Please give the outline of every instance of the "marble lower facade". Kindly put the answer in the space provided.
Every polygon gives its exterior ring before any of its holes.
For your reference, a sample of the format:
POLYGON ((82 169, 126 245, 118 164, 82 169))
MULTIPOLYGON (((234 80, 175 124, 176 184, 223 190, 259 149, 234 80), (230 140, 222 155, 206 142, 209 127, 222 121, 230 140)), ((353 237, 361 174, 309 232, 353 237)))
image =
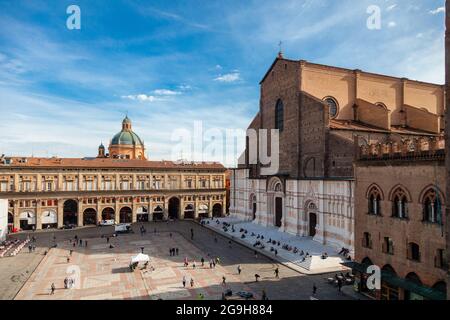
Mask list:
POLYGON ((277 227, 282 231, 296 236, 309 237, 323 244, 332 246, 339 250, 344 247, 354 253, 354 181, 350 179, 332 180, 294 180, 276 176, 259 179, 249 179, 249 169, 234 169, 231 177, 230 208, 230 216, 245 221, 252 221, 263 226, 272 227, 277 227))
POLYGON ((60 228, 65 225, 82 226, 98 224, 101 220, 113 220, 119 223, 130 223, 156 220, 179 219, 195 219, 205 217, 220 217, 225 215, 226 205, 225 189, 221 190, 207 190, 175 191, 155 193, 138 193, 110 194, 106 193, 74 194, 57 193, 53 195, 43 194, 37 194, 31 197, 24 194, 8 198, 8 224, 9 230, 25 230, 55 228, 60 228))

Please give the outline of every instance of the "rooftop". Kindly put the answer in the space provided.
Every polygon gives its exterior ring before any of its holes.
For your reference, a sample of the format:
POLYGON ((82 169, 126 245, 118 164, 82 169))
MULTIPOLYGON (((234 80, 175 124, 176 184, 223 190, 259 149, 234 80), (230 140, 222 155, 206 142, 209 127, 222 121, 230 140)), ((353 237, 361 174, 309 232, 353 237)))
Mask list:
POLYGON ((216 162, 190 162, 156 161, 122 159, 104 158, 59 158, 55 157, 51 158, 23 157, 4 157, 0 159, 0 168, 5 167, 17 168, 26 167, 37 168, 35 167, 44 168, 109 168, 113 169, 117 168, 148 169, 211 169, 225 171, 225 167, 221 164, 216 162))

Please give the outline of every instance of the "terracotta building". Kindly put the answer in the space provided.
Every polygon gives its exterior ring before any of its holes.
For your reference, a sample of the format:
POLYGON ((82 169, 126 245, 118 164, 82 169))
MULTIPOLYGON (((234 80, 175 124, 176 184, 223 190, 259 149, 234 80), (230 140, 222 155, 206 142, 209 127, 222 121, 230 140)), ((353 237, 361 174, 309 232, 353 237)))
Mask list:
POLYGON ((392 300, 429 299, 445 299, 448 268, 445 231, 446 226, 445 209, 445 161, 444 138, 423 138, 416 140, 390 141, 380 144, 373 144, 362 147, 355 165, 355 243, 356 263, 354 268, 359 276, 359 290, 380 299, 392 300), (366 267, 376 264, 381 270, 381 290, 367 290, 367 281, 366 267))
POLYGON ((226 170, 220 163, 176 163, 169 161, 149 161, 144 159, 144 144, 136 134, 131 131, 131 122, 127 117, 123 122, 123 130, 111 140, 109 155, 104 153, 104 147, 100 145, 98 157, 69 158, 0 157, 0 198, 9 200, 8 219, 10 229, 34 229, 61 227, 65 225, 88 225, 111 219, 117 222, 131 222, 152 220, 193 218, 224 215, 226 208, 226 191, 225 184, 226 170))
POLYGON ((260 102, 259 111, 248 128, 259 132, 263 129, 279 129, 279 168, 276 174, 264 175, 260 154, 256 161, 251 161, 252 152, 262 141, 247 143, 247 147, 240 159, 240 164, 231 177, 231 199, 230 212, 232 216, 266 226, 277 227, 282 231, 301 236, 309 236, 320 242, 332 245, 339 249, 343 247, 354 250, 354 180, 353 163, 355 152, 354 136, 359 136, 358 144, 387 140, 391 135, 401 139, 412 139, 422 137, 436 137, 442 135, 444 121, 444 86, 388 76, 295 60, 285 59, 280 52, 260 83, 260 102))

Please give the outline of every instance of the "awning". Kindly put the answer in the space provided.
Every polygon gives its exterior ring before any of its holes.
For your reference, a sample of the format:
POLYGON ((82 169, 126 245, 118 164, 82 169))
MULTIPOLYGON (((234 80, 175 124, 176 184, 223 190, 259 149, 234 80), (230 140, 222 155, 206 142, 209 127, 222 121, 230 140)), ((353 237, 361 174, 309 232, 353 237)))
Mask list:
POLYGON ((136 256, 131 258, 131 263, 148 262, 150 260, 149 256, 145 254, 140 253, 136 256))
MULTIPOLYGON (((428 287, 418 284, 408 279, 401 278, 394 274, 386 271, 381 270, 381 277, 382 281, 394 287, 398 287, 422 296, 427 299, 434 300, 446 300, 446 295, 444 292, 428 287)), ((351 261, 353 262, 344 262, 340 264, 350 268, 355 271, 362 273, 367 273, 367 268, 370 266, 351 261)))

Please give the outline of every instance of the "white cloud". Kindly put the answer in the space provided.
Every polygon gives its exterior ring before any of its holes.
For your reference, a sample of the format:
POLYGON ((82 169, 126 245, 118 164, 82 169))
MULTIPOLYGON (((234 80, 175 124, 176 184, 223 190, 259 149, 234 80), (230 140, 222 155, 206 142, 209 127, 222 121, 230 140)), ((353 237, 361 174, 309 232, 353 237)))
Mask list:
POLYGON ((228 83, 235 82, 241 80, 240 75, 240 73, 235 71, 235 72, 230 73, 218 76, 213 80, 216 81, 228 83))
POLYGON ((158 98, 152 95, 140 94, 136 94, 138 95, 125 95, 121 96, 121 98, 135 101, 148 102, 153 102, 159 100, 158 98))
POLYGON ((152 92, 156 95, 163 96, 172 96, 181 94, 181 92, 167 89, 157 89, 152 92))
POLYGON ((391 28, 398 26, 397 25, 397 23, 393 21, 392 21, 388 23, 388 27, 391 28))
POLYGON ((392 4, 394 5, 390 5, 390 6, 386 8, 386 11, 391 11, 398 6, 396 5, 398 4, 392 4))
POLYGON ((443 6, 438 8, 437 8, 434 10, 430 10, 429 13, 433 15, 439 14, 440 13, 444 13, 445 11, 445 7, 443 6))

